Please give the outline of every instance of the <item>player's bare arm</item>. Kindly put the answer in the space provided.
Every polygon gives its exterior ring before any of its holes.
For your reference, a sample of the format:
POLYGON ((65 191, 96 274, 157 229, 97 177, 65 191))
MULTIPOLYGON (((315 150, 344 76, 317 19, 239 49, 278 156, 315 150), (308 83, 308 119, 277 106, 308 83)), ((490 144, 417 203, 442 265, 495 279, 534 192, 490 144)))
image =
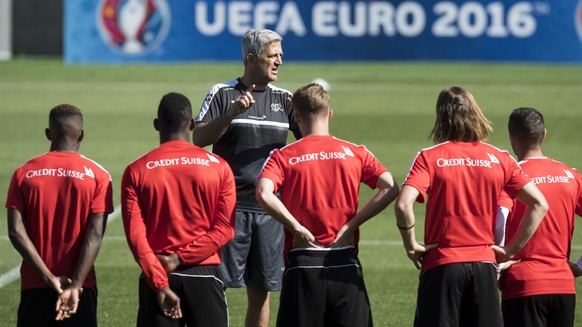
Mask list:
POLYGON ((407 255, 419 270, 421 268, 423 256, 425 252, 437 246, 438 244, 423 245, 416 241, 414 226, 415 226, 415 218, 413 210, 413 204, 419 193, 417 189, 409 185, 404 185, 395 203, 395 213, 397 222, 397 226, 400 232, 407 255))
POLYGON ((501 247, 494 245, 492 247, 496 254, 498 262, 504 262, 510 259, 525 245, 534 233, 544 217, 548 209, 548 205, 545 198, 539 189, 535 186, 534 182, 530 182, 515 194, 518 200, 527 205, 526 211, 515 235, 506 245, 505 247, 501 247))
POLYGON ((399 187, 389 172, 385 172, 379 176, 376 187, 379 190, 360 211, 356 213, 356 215, 342 227, 329 247, 335 247, 350 246, 354 244, 354 231, 358 229, 361 225, 384 210, 387 206, 395 200, 399 193, 399 187))
POLYGON ((274 193, 274 184, 269 178, 260 178, 257 182, 256 195, 257 200, 266 212, 279 222, 294 235, 294 247, 303 248, 320 248, 323 246, 317 242, 311 232, 297 221, 274 193))
POLYGON ((7 209, 8 232, 11 242, 16 249, 27 263, 30 264, 37 274, 45 283, 60 294, 71 280, 66 276, 55 276, 48 268, 40 256, 36 248, 30 239, 24 225, 24 216, 18 209, 12 208, 7 209))
POLYGON ((103 237, 105 232, 106 226, 107 213, 95 213, 90 216, 88 222, 88 227, 85 239, 79 255, 77 266, 70 285, 64 289, 62 293, 58 297, 56 305, 57 315, 56 320, 62 320, 67 318, 76 313, 80 295, 82 292, 82 287, 87 275, 93 266, 102 244, 103 237))
POLYGON ((198 146, 203 147, 216 143, 227 129, 234 118, 240 114, 246 112, 255 102, 252 93, 255 87, 254 83, 253 85, 240 95, 234 102, 226 113, 208 123, 204 122, 198 122, 193 132, 193 143, 198 146))

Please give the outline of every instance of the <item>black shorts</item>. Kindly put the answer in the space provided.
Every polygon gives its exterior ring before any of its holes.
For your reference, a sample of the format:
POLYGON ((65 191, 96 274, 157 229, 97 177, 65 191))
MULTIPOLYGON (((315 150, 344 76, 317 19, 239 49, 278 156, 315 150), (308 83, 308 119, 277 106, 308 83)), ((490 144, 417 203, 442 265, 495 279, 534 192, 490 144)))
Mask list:
POLYGON ((188 327, 228 327, 228 313, 223 284, 216 266, 195 266, 193 267, 180 267, 168 275, 170 287, 180 299, 181 310, 184 317, 178 320, 168 318, 164 315, 157 301, 156 291, 151 289, 142 274, 139 281, 139 305, 137 323, 137 327, 157 327, 184 326, 184 322, 188 327))
POLYGON ((458 263, 442 265, 421 273, 419 279, 417 305, 414 323, 415 326, 467 326, 476 327, 480 326, 487 327, 502 326, 501 310, 499 304, 495 266, 491 263, 479 262, 472 262, 468 263, 458 263))
POLYGON ((47 288, 35 288, 31 289, 25 289, 21 290, 21 299, 18 310, 18 318, 17 327, 36 327, 40 326, 71 327, 78 326, 97 327, 97 288, 85 288, 80 296, 77 312, 70 317, 62 321, 56 321, 56 305, 58 294, 55 290, 47 288))
POLYGON ((267 214, 241 211, 236 211, 235 234, 234 238, 221 249, 222 264, 218 266, 226 288, 236 288, 245 287, 266 291, 279 291, 281 287, 281 280, 284 268, 283 248, 284 244, 284 226, 267 214))
POLYGON ((346 248, 339 250, 296 250, 289 253, 283 280, 277 322, 278 327, 293 327, 356 326, 360 327, 373 326, 369 301, 363 277, 361 265, 358 259, 354 248, 346 248))
POLYGON ((521 326, 540 327, 544 327, 548 326, 555 327, 572 327, 574 323, 574 318, 576 299, 576 294, 548 294, 522 297, 502 301, 503 318, 505 326, 517 327, 521 326))

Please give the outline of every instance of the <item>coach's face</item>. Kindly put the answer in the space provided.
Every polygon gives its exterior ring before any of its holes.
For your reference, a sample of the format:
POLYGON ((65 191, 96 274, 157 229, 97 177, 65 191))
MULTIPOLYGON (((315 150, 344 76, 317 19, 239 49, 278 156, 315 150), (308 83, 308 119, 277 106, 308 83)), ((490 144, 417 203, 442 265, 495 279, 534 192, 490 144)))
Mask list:
POLYGON ((283 64, 282 59, 283 52, 282 51, 282 46, 281 42, 273 42, 273 43, 266 45, 263 50, 259 57, 255 59, 253 63, 255 67, 256 74, 259 79, 263 79, 267 83, 277 80, 279 67, 283 64))

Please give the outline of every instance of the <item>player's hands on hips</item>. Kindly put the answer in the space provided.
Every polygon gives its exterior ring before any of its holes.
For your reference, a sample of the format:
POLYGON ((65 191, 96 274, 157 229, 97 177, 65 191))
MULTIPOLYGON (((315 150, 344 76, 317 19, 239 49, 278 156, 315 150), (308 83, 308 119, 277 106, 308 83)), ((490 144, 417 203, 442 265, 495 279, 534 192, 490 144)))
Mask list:
POLYGON ((162 311, 167 318, 178 319, 182 318, 182 314, 180 304, 180 298, 167 286, 157 291, 157 297, 158 303, 162 311))
POLYGON ((413 262, 417 269, 419 269, 422 267, 423 259, 424 254, 429 250, 430 250, 438 246, 438 242, 437 244, 432 244, 426 245, 418 243, 415 242, 412 246, 406 248, 406 251, 409 258, 413 262))
POLYGON ((252 92, 256 86, 253 84, 238 97, 235 100, 231 108, 234 112, 235 116, 242 113, 246 112, 255 102, 252 92))
POLYGON ((78 308, 78 304, 80 300, 80 296, 84 290, 80 287, 69 287, 59 294, 56 305, 57 316, 56 316, 55 320, 63 320, 69 318, 76 313, 78 308))
POLYGON ((172 272, 177 269, 180 264, 180 260, 179 256, 175 253, 174 254, 168 255, 157 255, 157 257, 167 274, 168 273, 172 272))
POLYGON ((353 230, 346 224, 340 229, 336 235, 336 237, 332 243, 330 243, 328 247, 339 247, 354 246, 354 230, 353 230))
POLYGON ((497 275, 497 279, 498 281, 502 273, 511 267, 512 265, 517 263, 521 261, 522 260, 507 260, 509 261, 502 262, 496 265, 497 275))
POLYGON ((295 248, 322 248, 323 246, 316 241, 313 235, 308 229, 301 225, 295 233, 294 231, 293 246, 295 248))
POLYGON ((512 256, 509 255, 504 247, 501 247, 497 245, 491 245, 491 247, 495 253, 497 263, 498 262, 506 262, 512 259, 512 256))

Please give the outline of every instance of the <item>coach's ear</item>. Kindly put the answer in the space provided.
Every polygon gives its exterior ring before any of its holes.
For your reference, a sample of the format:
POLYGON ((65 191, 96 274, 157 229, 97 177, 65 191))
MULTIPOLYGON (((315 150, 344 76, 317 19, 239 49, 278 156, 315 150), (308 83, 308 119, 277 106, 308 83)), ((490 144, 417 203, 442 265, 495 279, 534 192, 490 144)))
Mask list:
POLYGON ((78 138, 78 142, 80 143, 84 138, 84 130, 81 130, 80 134, 78 138))
POLYGON ((253 54, 249 52, 245 57, 244 63, 245 67, 248 63, 249 64, 253 63, 254 59, 254 55, 253 54))
POLYGON ((50 135, 50 130, 49 128, 45 128, 45 134, 46 138, 50 141, 52 141, 50 135))
POLYGON ((191 132, 194 128, 196 124, 195 123, 195 122, 193 118, 190 120, 189 129, 191 132))
POLYGON ((159 121, 156 117, 153 121, 153 125, 156 131, 159 131, 160 130, 159 121))
POLYGON ((333 117, 333 111, 331 107, 329 108, 328 109, 328 120, 331 120, 333 117))
POLYGON ((540 143, 544 141, 546 138, 547 134, 547 130, 545 127, 544 130, 542 141, 541 139, 540 143))

